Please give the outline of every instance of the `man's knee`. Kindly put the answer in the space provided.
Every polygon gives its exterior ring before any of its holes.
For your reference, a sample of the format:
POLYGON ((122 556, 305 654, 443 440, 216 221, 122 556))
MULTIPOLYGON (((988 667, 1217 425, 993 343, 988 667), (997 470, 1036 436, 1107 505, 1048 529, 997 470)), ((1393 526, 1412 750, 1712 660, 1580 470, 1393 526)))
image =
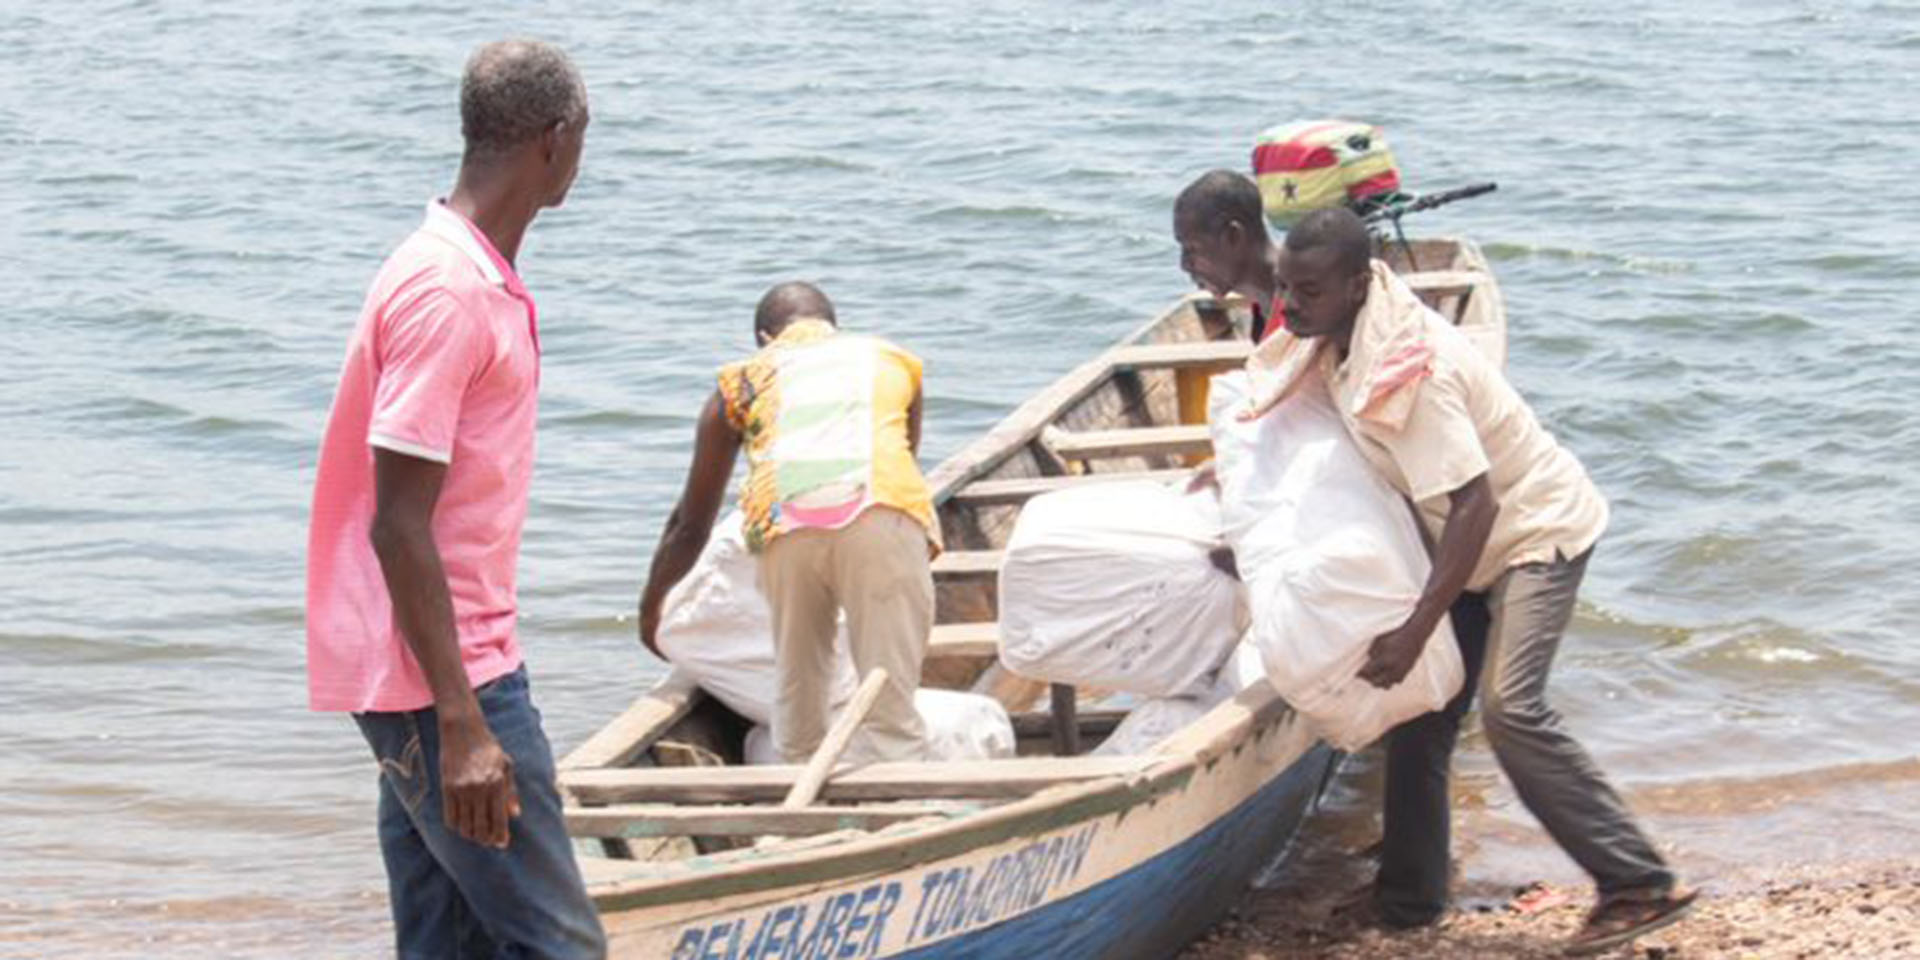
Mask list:
POLYGON ((1553 711, 1541 697, 1489 689, 1483 693, 1481 705, 1483 727, 1490 743, 1497 749, 1504 743, 1510 743, 1553 726, 1558 721, 1553 711))

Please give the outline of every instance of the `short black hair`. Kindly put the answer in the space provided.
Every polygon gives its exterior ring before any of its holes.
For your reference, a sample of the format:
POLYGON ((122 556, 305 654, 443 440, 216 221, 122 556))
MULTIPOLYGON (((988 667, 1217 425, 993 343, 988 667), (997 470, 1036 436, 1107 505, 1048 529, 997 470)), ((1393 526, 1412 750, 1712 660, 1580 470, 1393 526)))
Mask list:
POLYGON ((821 319, 837 325, 837 320, 831 300, 815 285, 802 281, 791 281, 776 285, 765 293, 756 307, 754 319, 755 330, 772 336, 777 335, 795 320, 808 317, 821 319))
POLYGON ((1183 189, 1176 201, 1174 214, 1176 230, 1193 229, 1208 237, 1218 236, 1230 222, 1238 221, 1249 231, 1265 231, 1264 213, 1260 192, 1254 181, 1245 175, 1226 169, 1215 169, 1203 174, 1183 189))
POLYGON ((1361 218, 1344 206, 1313 211, 1294 224, 1287 232, 1284 243, 1289 254, 1325 247, 1334 251, 1337 265, 1344 273, 1353 274, 1368 271, 1372 255, 1372 237, 1361 218))
POLYGON ((533 139, 561 121, 580 122, 586 110, 586 90, 580 74, 566 54, 555 45, 533 40, 509 40, 485 44, 474 51, 464 69, 460 97, 462 128, 468 158, 483 161, 496 158, 533 139))

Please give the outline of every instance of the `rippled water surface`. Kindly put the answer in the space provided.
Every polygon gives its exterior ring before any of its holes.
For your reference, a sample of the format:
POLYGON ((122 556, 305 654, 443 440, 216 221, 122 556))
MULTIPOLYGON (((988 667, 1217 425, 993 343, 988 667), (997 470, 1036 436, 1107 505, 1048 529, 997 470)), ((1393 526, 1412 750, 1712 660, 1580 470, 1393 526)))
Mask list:
MULTIPOLYGON (((347 333, 376 264, 449 184, 458 147, 455 90, 464 53, 483 39, 530 33, 564 42, 587 74, 595 111, 582 175, 569 205, 537 222, 520 266, 542 305, 545 370, 538 477, 523 561, 524 638, 550 733, 562 749, 579 741, 655 676, 626 615, 687 457, 694 413, 714 367, 745 350, 752 300, 773 281, 810 276, 838 298, 845 322, 907 342, 929 361, 928 454, 937 460, 1184 290, 1167 226, 1170 197, 1203 168, 1243 165, 1257 130, 1290 119, 1346 114, 1385 124, 1416 190, 1497 179, 1500 193, 1428 216, 1420 228, 1475 237, 1493 260, 1511 309, 1513 379, 1595 474, 1616 507, 1556 682, 1571 721, 1677 848, 1726 850, 1753 808, 1724 798, 1780 793, 1783 808, 1851 810, 1841 821, 1810 815, 1780 837, 1843 822, 1867 846, 1916 833, 1911 807, 1820 801, 1830 783, 1912 782, 1913 723, 1920 718, 1920 522, 1920 312, 1915 309, 1920 6, 1862 0, 1530 5, 853 3, 626 5, 73 3, 9 7, 9 55, 0 62, 0 323, 0 652, 6 749, 0 751, 0 954, 362 956, 385 949, 384 882, 372 833, 373 769, 350 722, 304 710, 301 555, 314 452, 347 333)), ((1476 742, 1463 762, 1496 819, 1467 869, 1500 873, 1503 829, 1526 826, 1476 742)))

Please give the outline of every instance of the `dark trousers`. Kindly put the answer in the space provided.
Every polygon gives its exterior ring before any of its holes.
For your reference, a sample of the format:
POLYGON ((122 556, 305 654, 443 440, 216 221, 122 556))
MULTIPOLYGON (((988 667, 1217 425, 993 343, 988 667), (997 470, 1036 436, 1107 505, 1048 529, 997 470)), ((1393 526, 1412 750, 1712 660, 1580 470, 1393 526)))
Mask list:
POLYGON ((1552 661, 1570 618, 1589 555, 1514 567, 1485 594, 1464 593, 1449 613, 1467 672, 1462 690, 1444 709, 1409 721, 1388 734, 1382 858, 1375 893, 1382 918, 1393 926, 1417 926, 1434 922, 1444 912, 1448 898, 1450 836, 1449 768, 1460 726, 1477 690, 1482 698, 1482 720, 1492 751, 1523 803, 1562 848, 1593 877, 1602 896, 1628 890, 1671 888, 1675 879, 1618 796, 1546 701, 1545 690, 1552 661))

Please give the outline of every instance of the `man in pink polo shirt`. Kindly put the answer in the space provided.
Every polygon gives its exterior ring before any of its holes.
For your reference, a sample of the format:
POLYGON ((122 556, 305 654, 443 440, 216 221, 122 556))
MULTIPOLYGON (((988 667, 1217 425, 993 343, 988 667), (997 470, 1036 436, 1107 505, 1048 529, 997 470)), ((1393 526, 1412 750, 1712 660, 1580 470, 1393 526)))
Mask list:
POLYGON ((352 713, 379 762, 379 834, 388 874, 398 953, 404 957, 475 955, 602 957, 605 940, 565 833, 552 753, 533 707, 516 634, 516 564, 534 458, 539 352, 535 305, 513 267, 522 236, 540 209, 562 204, 577 170, 589 114, 583 82, 564 52, 540 42, 513 41, 482 46, 467 63, 460 96, 465 151, 453 193, 428 205, 424 223, 390 256, 376 276, 351 339, 321 448, 309 540, 308 657, 311 708, 352 713))

